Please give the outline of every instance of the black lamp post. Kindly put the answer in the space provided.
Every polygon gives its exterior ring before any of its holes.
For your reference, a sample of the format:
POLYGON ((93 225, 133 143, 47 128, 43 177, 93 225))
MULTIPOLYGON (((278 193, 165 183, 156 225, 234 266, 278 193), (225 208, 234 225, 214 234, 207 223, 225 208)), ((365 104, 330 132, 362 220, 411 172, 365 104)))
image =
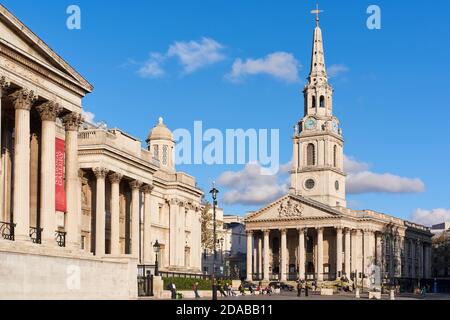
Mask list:
POLYGON ((217 195, 219 192, 215 187, 215 183, 213 183, 213 187, 210 192, 212 196, 213 202, 213 241, 214 249, 213 247, 214 252, 213 261, 212 285, 212 298, 213 300, 217 300, 217 294, 216 273, 216 254, 217 256, 216 247, 217 242, 216 225, 216 213, 217 199, 217 195))
POLYGON ((155 254, 155 276, 158 276, 159 271, 158 268, 159 263, 158 261, 158 257, 160 250, 160 245, 157 239, 155 243, 153 246, 153 247, 155 254))

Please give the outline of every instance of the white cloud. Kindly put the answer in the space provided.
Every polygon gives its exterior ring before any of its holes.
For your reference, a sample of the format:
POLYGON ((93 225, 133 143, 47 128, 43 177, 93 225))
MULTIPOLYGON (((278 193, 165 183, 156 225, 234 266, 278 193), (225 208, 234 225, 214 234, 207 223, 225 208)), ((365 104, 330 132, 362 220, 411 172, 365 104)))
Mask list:
POLYGON ((224 194, 223 199, 224 203, 230 205, 234 204, 251 205, 263 205, 275 200, 282 195, 288 192, 289 184, 286 180, 279 182, 280 179, 286 174, 285 170, 280 170, 279 175, 263 175, 261 172, 262 167, 258 164, 248 164, 242 171, 234 172, 231 171, 225 172, 218 178, 218 184, 228 189, 224 194))
POLYGON ((95 124, 95 114, 91 112, 82 110, 82 115, 85 121, 91 124, 95 124))
POLYGON ((184 68, 184 72, 188 74, 193 72, 203 67, 216 63, 225 59, 225 55, 222 53, 224 46, 218 42, 212 39, 203 37, 200 41, 176 42, 170 46, 166 56, 171 57, 177 57, 180 61, 184 68))
POLYGON ((164 62, 165 58, 164 56, 159 53, 155 52, 151 52, 149 58, 144 64, 138 71, 138 73, 141 77, 146 78, 157 78, 162 76, 166 73, 165 72, 162 67, 162 63, 164 62))
POLYGON ((340 64, 334 64, 336 65, 331 65, 331 66, 327 68, 327 73, 330 78, 335 78, 344 73, 346 73, 350 71, 350 70, 346 65, 340 64))
POLYGON ((441 223, 450 221, 450 210, 444 209, 440 208, 442 209, 438 209, 428 210, 418 209, 413 213, 411 215, 410 220, 416 223, 421 224, 426 226, 430 226, 441 223))
POLYGON ((350 194, 377 193, 420 193, 425 191, 425 185, 420 179, 416 178, 413 179, 399 176, 388 173, 380 174, 369 171, 369 165, 365 163, 357 161, 348 157, 344 157, 344 162, 345 170, 348 174, 347 179, 347 193, 350 194))
POLYGON ((258 59, 248 59, 244 61, 241 59, 236 59, 232 67, 231 73, 227 75, 227 78, 232 81, 239 81, 244 77, 250 75, 266 74, 275 77, 275 78, 289 82, 295 82, 299 80, 298 71, 301 66, 292 54, 284 52, 276 52, 266 56, 266 57, 258 59))

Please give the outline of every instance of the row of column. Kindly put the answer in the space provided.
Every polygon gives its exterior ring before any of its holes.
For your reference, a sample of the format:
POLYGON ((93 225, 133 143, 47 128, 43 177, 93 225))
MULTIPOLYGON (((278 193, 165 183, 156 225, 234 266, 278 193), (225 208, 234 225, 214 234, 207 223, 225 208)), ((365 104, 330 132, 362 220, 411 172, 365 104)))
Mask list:
MULTIPOLYGON (((30 110, 37 103, 38 99, 34 92, 26 89, 20 89, 9 95, 15 111, 13 197, 13 222, 15 226, 15 240, 20 241, 30 241, 30 110)), ((55 202, 55 152, 56 130, 56 118, 63 113, 63 108, 57 103, 53 101, 46 101, 36 106, 41 118, 41 151, 40 192, 40 212, 41 218, 40 225, 43 230, 41 242, 46 245, 56 246, 55 233, 57 228, 55 218, 56 213, 55 202)), ((77 135, 82 119, 81 115, 77 113, 66 113, 62 119, 65 126, 65 136, 66 146, 65 151, 66 165, 65 172, 66 176, 67 216, 66 232, 67 246, 74 248, 79 248, 78 219, 77 183, 78 175, 78 164, 77 160, 78 144, 77 135)), ((5 88, 10 86, 3 77, 0 81, 0 111, 1 109, 1 98, 5 93, 5 88)))
MULTIPOLYGON (((365 272, 365 267, 373 261, 369 260, 376 258, 379 264, 381 252, 376 249, 377 238, 379 240, 372 231, 365 231, 363 239, 361 230, 353 230, 346 228, 335 228, 336 232, 336 276, 345 274, 349 276, 353 272, 357 270, 361 272, 365 272), (352 239, 352 231, 354 231, 353 242, 352 239)), ((315 265, 316 269, 316 280, 323 281, 324 267, 324 228, 315 228, 317 236, 317 248, 315 265)), ((306 274, 306 238, 308 229, 304 228, 298 228, 298 272, 299 278, 304 278, 306 274)), ((258 250, 263 249, 262 259, 259 259, 259 266, 263 266, 263 280, 270 280, 269 267, 270 230, 263 230, 264 246, 260 245, 262 240, 258 239, 258 250)), ((280 229, 281 239, 280 274, 280 281, 286 281, 288 272, 287 268, 288 262, 287 235, 287 229, 280 229)), ((248 231, 247 236, 247 279, 252 280, 253 276, 253 261, 252 256, 254 253, 253 249, 254 237, 253 231, 248 231)), ((256 255, 261 255, 259 250, 256 255)))
MULTIPOLYGON (((111 255, 120 255, 120 183, 124 175, 114 172, 102 167, 97 167, 92 170, 96 177, 96 202, 95 255, 100 256, 105 255, 106 211, 106 178, 108 177, 111 184, 111 196, 110 200, 111 216, 111 255)), ((144 184, 136 179, 129 182, 132 193, 131 206, 131 256, 138 258, 139 252, 140 216, 140 192, 142 191, 144 195, 144 237, 143 242, 148 244, 144 246, 144 257, 150 258, 152 248, 150 244, 151 224, 151 193, 154 185, 144 184)))

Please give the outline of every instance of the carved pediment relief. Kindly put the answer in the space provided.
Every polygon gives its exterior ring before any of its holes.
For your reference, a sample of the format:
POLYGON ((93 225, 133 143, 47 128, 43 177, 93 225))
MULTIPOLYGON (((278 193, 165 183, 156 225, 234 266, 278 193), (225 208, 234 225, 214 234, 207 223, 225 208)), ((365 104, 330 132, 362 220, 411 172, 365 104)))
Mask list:
POLYGON ((303 213, 304 208, 302 204, 298 202, 295 202, 289 198, 288 199, 282 202, 281 203, 278 208, 279 216, 282 217, 301 217, 303 213))

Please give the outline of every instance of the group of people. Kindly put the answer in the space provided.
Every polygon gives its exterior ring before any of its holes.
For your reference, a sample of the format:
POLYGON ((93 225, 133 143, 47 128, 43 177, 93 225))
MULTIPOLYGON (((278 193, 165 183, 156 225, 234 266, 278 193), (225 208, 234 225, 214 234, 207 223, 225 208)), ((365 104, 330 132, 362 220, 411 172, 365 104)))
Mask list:
POLYGON ((309 295, 309 290, 307 282, 304 280, 299 280, 297 283, 297 296, 300 297, 301 297, 302 293, 303 290, 305 294, 305 297, 308 297, 309 295))

